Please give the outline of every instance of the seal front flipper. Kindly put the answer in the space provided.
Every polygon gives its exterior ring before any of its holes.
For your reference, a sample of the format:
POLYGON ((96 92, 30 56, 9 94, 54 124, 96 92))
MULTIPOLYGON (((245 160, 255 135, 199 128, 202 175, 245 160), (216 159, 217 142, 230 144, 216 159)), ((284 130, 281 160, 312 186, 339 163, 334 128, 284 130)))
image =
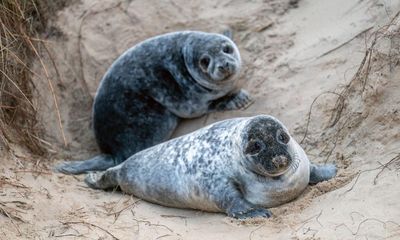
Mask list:
POLYGON ((220 195, 221 197, 217 203, 221 209, 225 211, 227 215, 234 218, 241 219, 257 217, 264 217, 268 218, 272 216, 272 213, 267 209, 256 206, 247 201, 236 187, 228 187, 219 193, 223 192, 226 194, 220 195))
POLYGON ((106 154, 102 154, 90 159, 82 161, 78 161, 66 162, 60 164, 55 167, 55 171, 60 172, 66 174, 79 174, 86 173, 90 171, 103 171, 107 169, 116 165, 112 156, 106 154))
POLYGON ((322 165, 310 164, 310 179, 309 183, 311 184, 315 184, 319 182, 326 181, 336 176, 337 170, 336 166, 332 164, 330 164, 322 165))
POLYGON ((234 217, 238 219, 242 219, 258 217, 263 217, 268 218, 272 216, 272 214, 268 209, 262 208, 255 208, 245 212, 236 214, 234 217))
POLYGON ((242 89, 240 89, 237 93, 231 94, 213 101, 210 105, 209 108, 210 112, 217 111, 232 110, 236 110, 245 108, 249 106, 254 101, 246 90, 242 89))

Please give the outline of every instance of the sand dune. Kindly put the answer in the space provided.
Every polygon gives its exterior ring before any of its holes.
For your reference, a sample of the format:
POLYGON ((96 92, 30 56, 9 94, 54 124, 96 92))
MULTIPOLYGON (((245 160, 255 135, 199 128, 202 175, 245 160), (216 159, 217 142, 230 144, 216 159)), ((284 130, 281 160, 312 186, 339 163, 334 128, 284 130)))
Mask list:
MULTIPOLYGON (((187 1, 181 0, 157 1, 100 1, 90 0, 73 3, 59 12, 51 24, 53 30, 46 39, 53 59, 43 52, 43 60, 50 65, 54 59, 60 76, 52 67, 48 70, 55 85, 68 146, 64 147, 47 83, 34 79, 37 90, 35 104, 39 109, 41 121, 46 131, 46 141, 50 142, 55 153, 53 159, 33 159, 29 153, 17 147, 13 158, 4 155, 1 170, 0 210, 10 212, 9 218, 0 214, 0 239, 254 239, 400 239, 400 233, 400 154, 400 17, 400 2, 387 0, 290 1, 260 0, 187 1), (202 118, 184 121, 174 135, 179 136, 221 119, 259 114, 271 114, 281 119, 304 148, 312 161, 336 163, 339 168, 338 176, 330 181, 311 186, 294 202, 272 209, 273 218, 236 221, 223 215, 162 207, 116 192, 96 191, 85 187, 82 176, 69 176, 53 173, 50 169, 57 161, 90 157, 98 152, 90 126, 90 112, 92 99, 102 76, 114 59, 131 46, 151 36, 171 31, 187 29, 220 32, 228 27, 232 29, 243 58, 244 66, 239 83, 255 97, 255 103, 245 110, 211 114, 202 118)), ((37 72, 44 74, 37 61, 37 72)))

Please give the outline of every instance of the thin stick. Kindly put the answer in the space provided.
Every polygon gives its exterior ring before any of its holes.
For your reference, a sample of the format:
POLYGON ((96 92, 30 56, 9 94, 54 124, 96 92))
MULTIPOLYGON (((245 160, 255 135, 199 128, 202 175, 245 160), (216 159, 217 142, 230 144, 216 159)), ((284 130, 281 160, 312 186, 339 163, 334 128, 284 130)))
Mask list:
POLYGON ((0 69, 0 72, 12 83, 23 96, 32 108, 35 110, 35 108, 31 101, 30 101, 24 93, 18 86, 4 71, 0 69))
POLYGON ((22 234, 19 228, 15 223, 13 219, 15 219, 23 222, 22 219, 18 218, 20 217, 11 216, 5 209, 0 206, 0 213, 1 213, 7 216, 10 220, 13 225, 16 229, 20 235, 21 237, 22 235, 22 234))
POLYGON ((369 27, 360 32, 350 39, 341 44, 334 48, 324 53, 317 57, 315 58, 317 59, 322 58, 322 57, 327 55, 339 49, 345 45, 352 41, 361 35, 367 32, 373 28, 375 26, 370 26, 372 27, 369 27))
POLYGON ((382 164, 382 168, 375 177, 373 183, 374 181, 374 185, 376 185, 378 179, 381 173, 390 165, 396 161, 400 160, 400 154, 399 154, 393 158, 383 165, 382 164))
POLYGON ((310 122, 311 118, 311 113, 314 105, 318 99, 320 97, 325 94, 334 94, 338 96, 339 98, 342 97, 341 95, 335 92, 329 91, 325 91, 327 92, 323 92, 320 94, 315 98, 314 99, 311 105, 309 110, 307 119, 306 130, 302 139, 300 142, 301 145, 307 136, 310 122))
POLYGON ((57 99, 55 93, 53 85, 50 78, 49 74, 45 65, 43 61, 38 52, 30 40, 27 37, 27 42, 29 43, 36 55, 38 57, 43 69, 44 69, 45 74, 48 81, 49 87, 52 93, 52 95, 55 106, 58 119, 59 126, 62 136, 64 142, 64 146, 67 146, 67 142, 63 128, 63 125, 61 120, 61 116, 59 108, 57 99))
POLYGON ((47 53, 52 63, 54 69, 58 78, 59 82, 59 83, 63 85, 63 82, 61 78, 61 75, 58 69, 54 59, 50 51, 45 42, 41 42, 47 53))
POLYGON ((121 240, 118 238, 110 232, 107 230, 99 226, 92 223, 87 222, 83 221, 71 221, 69 222, 60 222, 64 225, 78 224, 82 224, 94 227, 99 229, 103 231, 113 238, 115 240, 121 240))
POLYGON ((107 216, 109 216, 114 215, 115 219, 114 222, 116 222, 123 211, 124 211, 133 206, 138 202, 142 200, 139 199, 133 202, 134 203, 129 204, 125 207, 118 211, 115 211, 107 214, 107 216))

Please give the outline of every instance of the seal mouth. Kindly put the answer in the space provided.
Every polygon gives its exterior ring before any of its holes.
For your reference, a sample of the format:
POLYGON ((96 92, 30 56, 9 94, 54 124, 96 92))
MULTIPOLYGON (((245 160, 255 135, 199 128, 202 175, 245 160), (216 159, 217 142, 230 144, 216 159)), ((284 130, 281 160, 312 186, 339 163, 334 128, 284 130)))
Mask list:
POLYGON ((218 82, 225 82, 227 81, 238 73, 239 69, 234 63, 230 63, 225 67, 223 67, 219 66, 217 71, 219 76, 217 77, 219 78, 218 82))
POLYGON ((261 164, 257 164, 256 167, 256 169, 253 169, 252 172, 258 175, 260 175, 266 177, 277 177, 283 175, 290 170, 292 164, 287 167, 283 169, 279 169, 278 171, 270 172, 264 169, 264 168, 261 164))
POLYGON ((216 81, 212 76, 208 74, 209 81, 203 81, 205 80, 200 81, 196 79, 194 79, 195 82, 201 86, 201 87, 209 92, 218 91, 220 90, 229 88, 229 86, 234 85, 236 81, 236 80, 234 77, 235 74, 232 74, 223 78, 223 79, 216 81))
MULTIPOLYGON (((300 162, 300 158, 297 152, 295 151, 289 151, 292 160, 290 164, 283 167, 282 166, 278 168, 274 171, 268 171, 260 164, 255 165, 255 166, 251 171, 257 175, 264 177, 270 177, 272 178, 281 176, 288 173, 289 172, 295 172, 299 166, 300 162)), ((282 158, 282 156, 276 156, 272 161, 277 158, 279 159, 276 160, 280 160, 279 158, 282 158)))

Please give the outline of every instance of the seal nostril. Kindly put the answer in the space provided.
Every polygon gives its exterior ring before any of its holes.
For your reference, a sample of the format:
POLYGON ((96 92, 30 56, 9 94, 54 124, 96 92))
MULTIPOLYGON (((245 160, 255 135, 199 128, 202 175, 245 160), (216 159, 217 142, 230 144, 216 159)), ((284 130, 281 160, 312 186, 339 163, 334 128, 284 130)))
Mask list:
POLYGON ((288 159, 286 157, 282 157, 282 162, 281 160, 280 168, 286 167, 288 164, 288 159))
POLYGON ((221 65, 223 66, 218 66, 218 69, 221 73, 226 74, 229 70, 230 69, 226 66, 221 65))
POLYGON ((225 62, 225 67, 226 71, 231 72, 232 68, 232 66, 228 61, 226 64, 225 62))
POLYGON ((273 164, 276 168, 280 169, 286 167, 288 165, 288 161, 287 157, 283 156, 277 156, 272 159, 272 162, 273 164))

